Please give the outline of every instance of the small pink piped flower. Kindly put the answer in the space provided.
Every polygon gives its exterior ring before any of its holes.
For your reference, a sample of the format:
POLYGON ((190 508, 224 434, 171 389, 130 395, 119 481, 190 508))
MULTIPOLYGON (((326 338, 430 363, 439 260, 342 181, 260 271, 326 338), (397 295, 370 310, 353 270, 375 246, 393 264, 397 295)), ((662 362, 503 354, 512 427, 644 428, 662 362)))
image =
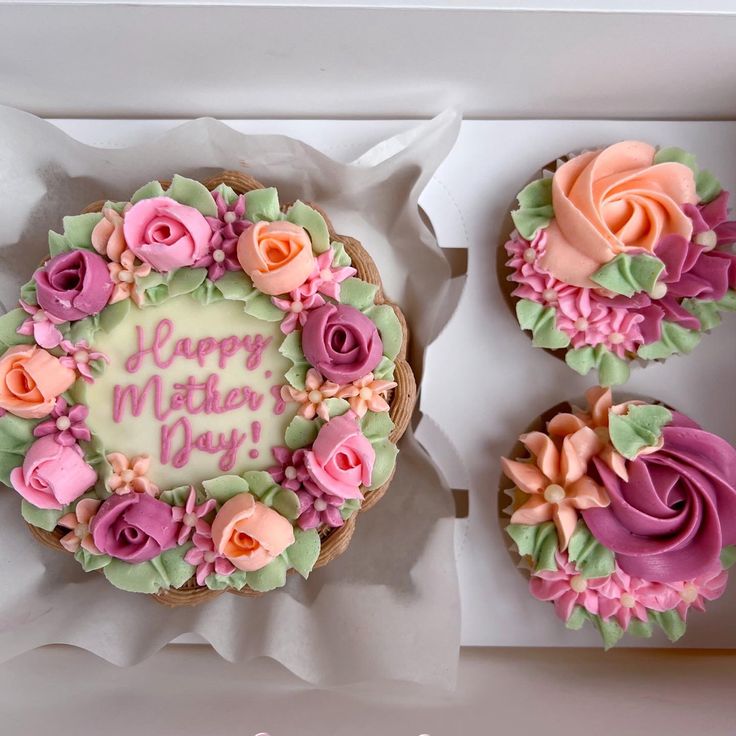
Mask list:
POLYGON ((305 325, 310 311, 322 306, 326 303, 324 299, 321 295, 315 293, 307 296, 300 296, 298 290, 291 292, 288 299, 275 297, 271 298, 273 304, 278 308, 286 313, 284 318, 281 323, 281 330, 284 334, 288 334, 294 331, 297 327, 305 325))
POLYGON ((63 446, 73 446, 78 440, 91 441, 91 433, 85 422, 89 412, 88 406, 79 404, 69 407, 64 397, 59 397, 48 419, 36 425, 33 431, 34 437, 40 437, 52 435, 57 443, 63 446))
POLYGON ((336 301, 340 300, 340 285, 343 281, 357 273, 356 269, 350 266, 340 267, 333 267, 332 263, 335 253, 331 248, 316 257, 313 270, 306 282, 296 290, 296 294, 303 299, 315 294, 320 293, 336 301))
POLYGON ((101 360, 109 364, 110 360, 107 355, 101 352, 91 350, 86 340, 81 340, 75 344, 68 340, 63 340, 60 345, 66 354, 59 359, 62 366, 74 370, 88 383, 94 383, 94 378, 90 365, 91 361, 101 360))
POLYGON ((317 416, 325 421, 329 421, 329 409, 325 399, 334 398, 341 387, 332 381, 325 381, 319 372, 315 368, 310 368, 307 373, 305 383, 305 390, 299 390, 287 385, 281 386, 281 398, 287 402, 297 402, 300 406, 297 413, 301 416, 310 420, 317 416))
POLYGON ((135 254, 131 250, 127 249, 120 254, 119 261, 109 263, 108 267, 114 287, 109 303, 112 304, 130 298, 139 308, 145 302, 145 296, 144 291, 138 287, 137 279, 150 275, 151 266, 145 263, 137 262, 135 254))
POLYGON ((84 498, 77 503, 74 511, 64 515, 57 521, 58 525, 70 531, 60 539, 61 545, 70 552, 74 553, 81 547, 91 554, 100 555, 100 551, 95 545, 89 530, 89 525, 102 501, 96 499, 84 498))
POLYGON ((396 387, 397 383, 392 381, 376 380, 373 373, 368 373, 367 375, 340 389, 337 394, 338 398, 347 399, 353 412, 359 417, 363 417, 368 410, 378 413, 386 411, 390 409, 385 397, 389 390, 396 387))
POLYGON ((150 457, 146 455, 135 456, 130 458, 119 452, 107 454, 106 458, 112 467, 113 472, 108 481, 108 488, 118 495, 122 495, 133 492, 140 493, 145 493, 153 497, 158 496, 159 488, 149 480, 146 475, 150 467, 150 457))
POLYGON ((610 323, 614 311, 609 307, 595 300, 591 295, 591 289, 581 289, 579 293, 564 296, 559 300, 556 325, 559 329, 570 337, 573 348, 578 348, 582 346, 596 346, 605 340, 605 335, 611 333, 610 323))
POLYGON ((205 256, 193 264, 193 268, 201 268, 206 267, 208 271, 208 278, 212 281, 218 281, 226 272, 242 270, 237 257, 237 244, 239 237, 252 223, 244 218, 246 207, 244 196, 240 194, 232 204, 228 204, 220 193, 215 190, 212 194, 217 207, 217 217, 205 217, 210 226, 212 233, 209 243, 209 251, 205 256))
POLYGON ((273 447, 272 452, 275 459, 278 464, 268 469, 269 474, 271 475, 276 483, 283 487, 296 492, 300 490, 305 482, 308 482, 309 475, 304 464, 304 460, 305 450, 300 449, 293 452, 285 447, 273 447))
POLYGON ((727 588, 728 572, 718 566, 692 580, 673 583, 667 585, 675 594, 674 601, 671 607, 676 608, 684 622, 691 607, 702 612, 705 611, 705 601, 712 601, 721 597, 727 588))
POLYGON ((333 528, 343 527, 344 521, 339 509, 345 503, 345 499, 330 494, 324 493, 314 484, 310 484, 309 490, 298 490, 297 494, 300 504, 300 513, 296 523, 303 530, 313 529, 323 525, 333 528))
POLYGON ((209 534, 210 526, 204 519, 205 516, 215 509, 216 503, 215 499, 209 499, 200 505, 196 504, 196 492, 193 486, 190 487, 189 493, 184 507, 172 507, 172 515, 174 520, 181 523, 177 541, 178 545, 183 545, 190 537, 194 533, 209 534))
POLYGON ((18 334, 26 336, 32 336, 37 344, 43 348, 50 349, 58 346, 62 342, 63 336, 57 326, 65 321, 48 314, 40 307, 27 303, 23 300, 19 300, 20 307, 30 315, 17 329, 18 334))
POLYGON ((601 341, 609 350, 620 358, 624 358, 627 352, 635 352, 639 344, 643 343, 643 337, 639 325, 644 319, 644 315, 619 308, 613 309, 609 320, 605 322, 601 341))
POLYGON ((236 568, 228 559, 218 553, 215 549, 213 541, 209 534, 195 532, 192 539, 194 546, 185 553, 184 560, 190 564, 196 566, 196 583, 203 587, 206 583, 206 578, 212 573, 223 576, 228 576, 234 572, 236 568))
POLYGON ((608 584, 599 598, 599 613, 602 619, 607 620, 614 618, 621 628, 626 631, 633 617, 643 622, 648 620, 647 609, 659 610, 660 590, 661 585, 630 576, 617 566, 608 584))

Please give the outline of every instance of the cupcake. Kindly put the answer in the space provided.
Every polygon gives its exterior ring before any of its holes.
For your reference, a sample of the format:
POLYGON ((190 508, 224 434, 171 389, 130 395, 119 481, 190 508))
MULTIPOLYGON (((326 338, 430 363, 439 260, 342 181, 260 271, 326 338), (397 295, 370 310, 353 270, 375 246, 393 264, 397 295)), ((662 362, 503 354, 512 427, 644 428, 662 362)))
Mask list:
POLYGON ((601 385, 621 384, 628 379, 632 361, 664 360, 672 354, 692 352, 704 333, 719 325, 722 311, 736 309, 736 221, 729 219, 729 194, 709 171, 700 170, 693 155, 679 148, 658 148, 643 142, 628 141, 570 156, 544 167, 540 178, 527 185, 517 196, 518 206, 511 214, 514 228, 499 257, 499 280, 522 329, 530 331, 534 346, 552 351, 582 376, 596 368, 601 385))
POLYGON ((736 562, 736 449, 723 439, 706 431, 686 416, 655 402, 628 401, 614 405, 610 388, 593 387, 587 393, 585 410, 564 402, 541 416, 519 439, 508 458, 502 458, 503 475, 501 485, 502 522, 512 542, 511 551, 529 575, 529 591, 536 598, 553 604, 555 612, 569 629, 581 629, 588 621, 600 632, 605 648, 613 646, 626 634, 650 638, 656 626, 673 642, 684 635, 690 609, 704 611, 707 603, 717 599, 725 592, 729 566, 736 562))

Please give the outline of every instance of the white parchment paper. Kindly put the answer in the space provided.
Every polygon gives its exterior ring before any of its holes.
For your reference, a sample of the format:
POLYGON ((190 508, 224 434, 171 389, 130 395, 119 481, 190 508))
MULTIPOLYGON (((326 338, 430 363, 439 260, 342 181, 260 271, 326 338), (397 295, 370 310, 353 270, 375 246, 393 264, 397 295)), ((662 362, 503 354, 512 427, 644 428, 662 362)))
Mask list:
MULTIPOLYGON (((460 619, 453 545, 452 503, 447 488, 431 461, 416 443, 410 430, 402 442, 397 472, 388 495, 371 511, 361 516, 354 539, 345 555, 303 581, 292 575, 284 589, 252 600, 228 594, 193 609, 167 609, 148 597, 117 591, 99 574, 85 574, 69 556, 41 547, 31 537, 20 515, 20 498, 10 489, 0 487, 0 660, 50 642, 79 645, 116 664, 127 665, 141 661, 182 633, 204 636, 225 659, 239 661, 261 656, 273 657, 302 678, 319 684, 387 678, 448 685, 454 680, 459 648, 460 619)), ((411 358, 419 373, 425 349, 449 318, 455 301, 449 289, 450 269, 437 244, 420 220, 416 199, 457 138, 460 117, 450 111, 370 150, 354 165, 339 164, 297 140, 283 136, 243 135, 210 118, 192 121, 142 145, 125 149, 92 148, 71 139, 50 124, 20 111, 0 107, 0 300, 5 308, 12 308, 20 287, 47 250, 47 230, 60 228, 62 215, 78 213, 89 202, 103 198, 122 200, 144 182, 178 173, 201 178, 223 169, 238 169, 278 188, 284 202, 298 197, 319 203, 329 214, 337 231, 358 238, 376 260, 384 279, 386 294, 403 307, 412 329, 411 358)))

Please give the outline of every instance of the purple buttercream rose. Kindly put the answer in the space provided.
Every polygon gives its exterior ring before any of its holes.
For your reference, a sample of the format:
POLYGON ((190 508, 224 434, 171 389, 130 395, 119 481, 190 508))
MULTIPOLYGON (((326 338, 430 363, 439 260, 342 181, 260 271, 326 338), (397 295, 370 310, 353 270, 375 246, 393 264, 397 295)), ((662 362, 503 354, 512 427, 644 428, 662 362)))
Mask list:
POLYGON ((50 316, 65 321, 79 320, 98 313, 107 305, 113 290, 113 286, 105 259, 97 253, 82 249, 77 249, 52 257, 34 276, 37 287, 37 298, 39 306, 50 316))
POLYGON ((173 518, 172 508, 167 504, 153 498, 147 494, 131 492, 123 495, 113 495, 102 503, 89 526, 94 543, 101 552, 130 563, 141 563, 152 559, 177 544, 178 528, 179 524, 173 518))
POLYGON ((673 421, 662 430, 663 446, 659 451, 641 456, 628 464, 629 480, 625 483, 598 458, 593 459, 610 499, 609 507, 582 511, 584 519, 594 537, 602 544, 615 552, 617 563, 627 574, 650 581, 666 583, 693 579, 718 565, 722 548, 736 543, 736 449, 719 437, 703 430, 694 422, 681 414, 673 413, 673 421))
POLYGON ((339 384, 347 384, 364 376, 372 371, 382 359, 383 345, 376 327, 370 319, 353 307, 341 304, 336 305, 329 303, 310 312, 302 331, 302 346, 305 357, 324 377, 339 384))

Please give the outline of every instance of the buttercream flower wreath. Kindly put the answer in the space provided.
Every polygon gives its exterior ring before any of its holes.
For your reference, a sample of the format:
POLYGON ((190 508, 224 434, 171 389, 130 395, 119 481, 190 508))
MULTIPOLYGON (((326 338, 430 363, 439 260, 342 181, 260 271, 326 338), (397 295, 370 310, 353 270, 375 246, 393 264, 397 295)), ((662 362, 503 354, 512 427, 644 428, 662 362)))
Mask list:
POLYGON ((48 545, 70 551, 85 571, 100 570, 113 585, 128 591, 149 593, 168 605, 193 604, 226 590, 251 595, 281 587, 292 569, 303 576, 347 548, 358 511, 372 506, 386 490, 396 465, 397 441, 407 426, 416 390, 405 357, 407 334, 401 311, 383 299, 376 267, 356 240, 336 235, 322 212, 300 201, 281 208, 276 189, 228 171, 204 184, 181 176, 143 186, 127 202, 98 202, 82 214, 64 218, 63 233, 49 233, 49 256, 21 291, 19 307, 0 317, 0 480, 23 496, 21 511, 35 536, 48 545), (220 472, 205 476, 214 461, 220 472), (148 445, 158 438, 158 452, 148 445))
POLYGON ((542 177, 526 186, 518 195, 518 208, 511 213, 515 229, 499 254, 499 280, 522 329, 531 331, 533 345, 556 353, 582 376, 596 368, 602 386, 626 382, 632 361, 664 360, 672 354, 692 352, 704 333, 721 323, 721 312, 736 309, 736 222, 728 218, 729 194, 711 173, 700 169, 694 156, 679 148, 659 148, 638 141, 626 141, 563 159, 542 169, 542 177))
POLYGON ((700 428, 694 421, 659 404, 631 401, 614 405, 610 389, 595 387, 586 392, 588 407, 582 410, 566 402, 548 411, 521 436, 510 458, 502 458, 503 472, 500 497, 503 524, 530 578, 530 593, 540 600, 553 602, 557 614, 570 629, 579 629, 589 620, 601 634, 606 648, 613 646, 626 633, 650 638, 656 625, 674 642, 684 634, 689 609, 705 610, 705 603, 719 598, 725 591, 729 568, 736 560, 736 449, 721 438, 700 428))

